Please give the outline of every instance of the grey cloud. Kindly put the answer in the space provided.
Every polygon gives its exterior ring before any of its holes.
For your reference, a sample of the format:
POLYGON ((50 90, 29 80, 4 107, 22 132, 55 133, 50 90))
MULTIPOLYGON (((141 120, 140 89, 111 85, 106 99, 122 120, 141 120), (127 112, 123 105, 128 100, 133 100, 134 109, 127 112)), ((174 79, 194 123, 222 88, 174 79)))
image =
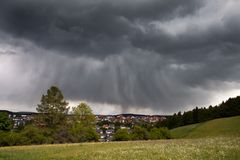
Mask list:
MULTIPOLYGON (((22 1, 3 1, 0 10, 0 29, 7 32, 15 37, 27 39, 44 48, 55 50, 58 52, 75 56, 81 56, 83 55, 91 57, 104 58, 109 55, 122 53, 127 48, 140 48, 147 51, 153 51, 171 58, 185 61, 204 60, 217 48, 222 48, 222 53, 233 54, 237 54, 239 49, 239 35, 240 22, 238 19, 239 14, 235 10, 227 12, 223 15, 220 15, 221 20, 209 25, 200 25, 196 22, 203 13, 198 12, 208 5, 208 1, 186 1, 182 2, 177 0, 163 1, 152 0, 148 1, 143 0, 130 2, 128 1, 115 2, 107 0, 95 1, 80 1, 72 0, 67 2, 59 1, 47 1, 35 2, 28 0, 22 1), (157 29, 151 22, 159 22, 166 24, 175 20, 182 20, 184 24, 184 20, 189 17, 193 18, 189 20, 186 31, 173 36, 163 29, 157 29), (193 25, 191 21, 196 21, 193 25)), ((205 12, 211 14, 211 5, 205 12)), ((171 24, 172 30, 179 29, 173 27, 176 24, 171 24)))
MULTIPOLYGON (((226 92, 230 90, 238 89, 239 85, 228 85, 240 83, 239 65, 240 57, 239 39, 240 27, 239 14, 236 8, 225 8, 222 12, 221 7, 229 6, 219 0, 220 8, 213 10, 209 3, 214 1, 201 1, 189 0, 185 1, 171 0, 166 1, 158 0, 119 1, 105 0, 95 1, 91 0, 81 1, 71 0, 66 2, 53 0, 49 1, 44 0, 39 2, 27 0, 19 1, 12 1, 2 0, 0 8, 0 28, 1 32, 0 45, 2 53, 16 52, 13 57, 3 53, 0 57, 0 67, 8 67, 9 74, 0 68, 0 76, 5 78, 0 79, 0 100, 35 106, 39 101, 41 96, 50 85, 58 85, 68 100, 75 101, 84 99, 90 102, 116 104, 122 112, 127 112, 131 109, 140 110, 146 108, 158 113, 171 112, 176 112, 184 109, 184 107, 209 104, 213 96, 219 92, 226 92)), ((237 7, 240 4, 235 2, 237 7)))
MULTIPOLYGON (((54 0, 52 1, 33 1, 27 0, 21 1, 11 1, 3 0, 0 9, 0 28, 18 38, 26 38, 40 46, 56 50, 65 53, 72 53, 72 55, 84 55, 100 57, 105 57, 105 55, 120 53, 123 48, 131 48, 133 43, 138 43, 133 40, 141 32, 134 22, 139 21, 166 20, 175 17, 181 17, 195 12, 198 8, 202 6, 202 2, 194 0, 183 1, 184 3, 177 0, 164 1, 154 0, 147 1, 143 0, 139 1, 125 1, 118 2, 106 0, 96 1, 83 1, 71 0, 67 2, 54 0)), ((139 38, 144 40, 144 36, 139 38)))
MULTIPOLYGON (((222 85, 221 90, 230 89, 224 86, 224 82, 238 82, 239 76, 234 76, 237 71, 240 67, 236 60, 231 59, 224 63, 214 64, 213 61, 206 61, 206 63, 200 65, 196 64, 186 64, 184 65, 176 64, 176 67, 172 67, 171 61, 162 58, 158 54, 152 53, 144 53, 136 51, 132 51, 132 54, 116 55, 109 57, 102 61, 87 58, 71 59, 58 59, 55 64, 47 63, 45 68, 53 68, 44 72, 44 77, 50 77, 48 80, 50 84, 58 84, 68 99, 75 101, 82 99, 94 102, 103 103, 118 104, 121 106, 120 111, 127 112, 130 107, 135 109, 146 108, 150 108, 155 111, 170 112, 176 111, 182 109, 182 107, 189 106, 193 104, 198 105, 203 105, 202 98, 205 102, 211 99, 210 93, 222 85), (225 67, 219 72, 220 64, 225 64, 225 67), (66 65, 59 65, 64 63, 65 61, 66 65)), ((48 60, 50 63, 51 59, 48 60)))
MULTIPOLYGON (((0 97, 1 101, 6 100, 20 104, 35 107, 40 100, 41 95, 52 85, 56 85, 60 87, 64 94, 67 100, 73 101, 86 100, 92 102, 100 103, 117 104, 120 108, 116 109, 120 112, 127 112, 131 109, 137 110, 148 108, 157 113, 169 113, 181 110, 188 106, 204 105, 211 101, 213 91, 227 91, 232 88, 226 85, 225 82, 232 82, 239 83, 239 74, 236 74, 240 68, 239 62, 240 57, 229 58, 219 57, 205 61, 204 63, 191 63, 179 64, 156 53, 142 50, 129 50, 124 54, 110 56, 102 60, 82 57, 76 58, 68 57, 50 53, 40 54, 48 51, 40 49, 34 49, 37 54, 19 53, 16 55, 17 59, 12 59, 12 69, 7 69, 12 74, 3 78, 0 87, 6 92, 0 92, 0 97), (9 79, 12 77, 16 79, 9 79)), ((3 76, 0 68, 0 74, 3 76)))
POLYGON ((14 55, 17 54, 13 51, 0 51, 0 55, 14 55))

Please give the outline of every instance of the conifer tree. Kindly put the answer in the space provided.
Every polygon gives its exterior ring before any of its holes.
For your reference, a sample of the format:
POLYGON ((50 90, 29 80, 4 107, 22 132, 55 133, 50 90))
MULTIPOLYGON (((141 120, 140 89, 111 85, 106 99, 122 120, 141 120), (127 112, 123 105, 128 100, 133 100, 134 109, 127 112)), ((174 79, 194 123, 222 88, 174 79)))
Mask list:
POLYGON ((66 121, 66 115, 67 115, 69 110, 68 103, 69 102, 66 102, 62 93, 58 87, 54 86, 51 87, 51 88, 47 90, 47 94, 46 95, 42 95, 41 102, 36 109, 40 114, 39 120, 47 127, 52 127, 54 128, 61 125, 64 125, 66 121))

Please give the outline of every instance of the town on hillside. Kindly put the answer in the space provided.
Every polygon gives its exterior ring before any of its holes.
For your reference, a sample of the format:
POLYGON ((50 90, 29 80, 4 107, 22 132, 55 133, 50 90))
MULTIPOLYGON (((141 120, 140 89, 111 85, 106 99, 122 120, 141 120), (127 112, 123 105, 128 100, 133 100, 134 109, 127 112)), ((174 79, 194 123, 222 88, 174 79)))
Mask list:
MULTIPOLYGON (((115 115, 95 115, 96 123, 96 130, 99 134, 99 138, 100 137, 99 141, 103 142, 112 141, 114 133, 119 129, 129 129, 133 127, 136 124, 144 123, 152 125, 165 120, 169 116, 167 115, 152 115, 132 114, 119 114, 115 115)), ((28 124, 29 124, 33 121, 35 116, 40 113, 32 112, 13 112, 6 110, 0 110, 0 114, 2 112, 7 113, 10 119, 12 120, 13 124, 13 130, 23 127, 28 124)))

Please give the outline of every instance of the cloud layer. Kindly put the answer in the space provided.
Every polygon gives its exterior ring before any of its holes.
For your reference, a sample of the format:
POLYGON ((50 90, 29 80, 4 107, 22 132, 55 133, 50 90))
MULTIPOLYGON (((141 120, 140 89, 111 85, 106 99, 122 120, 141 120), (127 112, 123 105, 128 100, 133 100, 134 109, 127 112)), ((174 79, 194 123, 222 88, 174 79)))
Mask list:
POLYGON ((104 103, 116 108, 110 112, 142 112, 161 113, 170 113, 200 105, 208 105, 212 103, 218 103, 219 97, 235 96, 239 93, 240 45, 240 24, 238 8, 240 7, 240 2, 232 0, 227 1, 215 0, 206 1, 188 0, 184 1, 172 0, 165 1, 159 0, 117 1, 103 0, 97 1, 93 0, 79 1, 75 0, 65 1, 48 0, 37 1, 27 0, 19 1, 15 0, 11 1, 3 0, 0 9, 0 83, 0 105, 11 106, 20 106, 19 110, 24 109, 24 106, 35 107, 39 100, 41 94, 51 85, 58 85, 70 101, 85 100, 96 105, 95 108, 104 103))

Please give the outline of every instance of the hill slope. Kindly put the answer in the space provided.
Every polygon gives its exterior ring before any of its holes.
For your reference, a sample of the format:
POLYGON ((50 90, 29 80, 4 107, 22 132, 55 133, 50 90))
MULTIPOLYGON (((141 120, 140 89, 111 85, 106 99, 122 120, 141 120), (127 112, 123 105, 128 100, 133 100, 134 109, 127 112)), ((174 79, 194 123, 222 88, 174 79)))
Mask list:
POLYGON ((171 130, 171 133, 174 138, 197 138, 204 137, 223 136, 232 136, 230 135, 236 136, 234 135, 240 136, 240 116, 235 116, 237 117, 223 118, 217 119, 208 121, 206 122, 190 125, 179 127, 171 130))

